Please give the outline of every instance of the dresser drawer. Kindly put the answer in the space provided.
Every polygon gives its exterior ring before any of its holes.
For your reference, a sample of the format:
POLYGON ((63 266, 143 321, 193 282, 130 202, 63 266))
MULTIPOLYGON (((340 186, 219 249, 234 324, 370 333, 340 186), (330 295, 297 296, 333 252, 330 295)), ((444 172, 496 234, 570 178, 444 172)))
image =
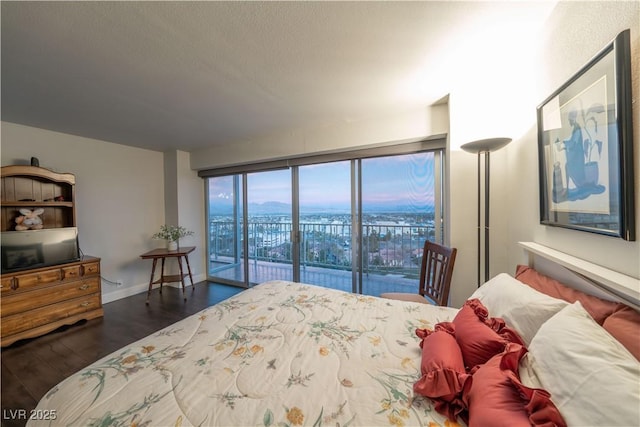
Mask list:
POLYGON ((95 294, 58 303, 26 312, 2 318, 2 333, 3 337, 15 334, 73 316, 79 314, 98 309, 101 307, 101 298, 99 294, 95 294))
POLYGON ((16 291, 22 291, 42 285, 56 282, 62 280, 62 273, 60 268, 55 268, 57 269, 46 270, 34 273, 23 274, 15 276, 16 282, 16 291))
POLYGON ((86 263, 82 265, 82 275, 86 276, 91 275, 95 275, 100 273, 100 263, 98 262, 94 262, 90 263, 86 263))
POLYGON ((80 297, 92 294, 100 293, 99 277, 92 277, 87 279, 79 280, 74 282, 61 284, 56 286, 45 287, 41 289, 35 289, 31 291, 5 295, 0 302, 0 316, 5 317, 37 308, 46 306, 63 301, 80 297))
POLYGON ((14 276, 9 276, 7 277, 2 277, 1 280, 0 291, 3 295, 8 292, 13 291, 12 286, 14 282, 13 280, 14 276))
POLYGON ((61 268, 62 280, 71 280, 76 279, 81 277, 82 273, 82 266, 80 265, 71 265, 73 266, 63 267, 61 268))

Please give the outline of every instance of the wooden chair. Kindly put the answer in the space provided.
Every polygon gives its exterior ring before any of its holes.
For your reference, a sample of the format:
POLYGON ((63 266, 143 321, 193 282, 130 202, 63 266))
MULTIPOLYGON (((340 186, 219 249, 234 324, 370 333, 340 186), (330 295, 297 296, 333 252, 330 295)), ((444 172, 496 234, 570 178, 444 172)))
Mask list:
POLYGON ((380 295, 383 298, 417 302, 428 304, 430 303, 447 307, 451 281, 457 250, 456 248, 449 248, 430 241, 426 241, 424 246, 421 265, 418 293, 384 293, 380 295))

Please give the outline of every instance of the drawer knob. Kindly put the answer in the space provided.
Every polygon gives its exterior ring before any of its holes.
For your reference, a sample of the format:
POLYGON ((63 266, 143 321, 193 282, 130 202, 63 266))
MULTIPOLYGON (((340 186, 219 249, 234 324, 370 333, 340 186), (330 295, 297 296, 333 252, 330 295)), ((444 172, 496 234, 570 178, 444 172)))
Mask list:
POLYGON ((88 301, 85 302, 80 305, 82 307, 86 307, 90 305, 90 302, 88 301))
POLYGON ((89 285, 85 284, 84 284, 77 289, 81 290, 85 290, 89 288, 89 285))

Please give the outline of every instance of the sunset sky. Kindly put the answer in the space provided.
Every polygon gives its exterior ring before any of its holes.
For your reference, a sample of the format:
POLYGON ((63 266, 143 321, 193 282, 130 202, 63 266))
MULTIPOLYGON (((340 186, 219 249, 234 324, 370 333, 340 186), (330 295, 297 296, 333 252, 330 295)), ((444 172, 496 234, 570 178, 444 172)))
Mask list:
MULTIPOLYGON (((429 152, 419 154, 367 159, 362 160, 362 171, 363 205, 365 210, 368 206, 411 206, 411 209, 421 210, 433 204, 434 156, 429 152)), ((351 169, 349 160, 315 165, 303 166, 299 168, 300 205, 303 212, 305 207, 312 208, 326 207, 333 209, 349 209, 351 201, 350 178, 351 169)), ((248 174, 248 191, 250 204, 260 204, 271 202, 291 204, 291 170, 282 170, 248 174)), ((227 205, 231 203, 232 181, 230 177, 210 179, 210 194, 212 205, 227 205)))

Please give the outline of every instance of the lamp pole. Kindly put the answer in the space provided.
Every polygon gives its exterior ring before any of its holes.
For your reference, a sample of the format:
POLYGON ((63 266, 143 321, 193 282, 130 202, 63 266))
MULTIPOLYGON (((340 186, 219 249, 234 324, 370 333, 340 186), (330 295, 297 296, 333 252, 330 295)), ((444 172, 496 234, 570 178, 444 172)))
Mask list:
POLYGON ((498 150, 507 145, 511 140, 511 138, 489 138, 475 141, 464 144, 460 147, 465 151, 477 154, 477 178, 478 182, 477 195, 477 264, 477 277, 478 287, 481 285, 480 280, 481 260, 482 256, 481 247, 481 167, 481 155, 484 154, 485 167, 484 168, 484 191, 485 195, 484 200, 484 274, 485 278, 483 283, 489 280, 490 240, 489 241, 490 228, 490 152, 498 150))

